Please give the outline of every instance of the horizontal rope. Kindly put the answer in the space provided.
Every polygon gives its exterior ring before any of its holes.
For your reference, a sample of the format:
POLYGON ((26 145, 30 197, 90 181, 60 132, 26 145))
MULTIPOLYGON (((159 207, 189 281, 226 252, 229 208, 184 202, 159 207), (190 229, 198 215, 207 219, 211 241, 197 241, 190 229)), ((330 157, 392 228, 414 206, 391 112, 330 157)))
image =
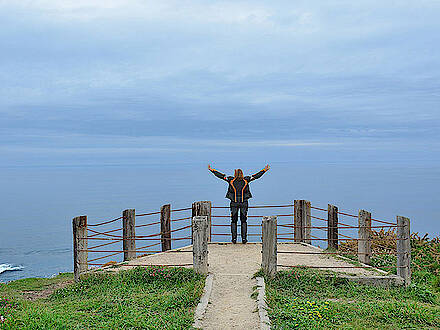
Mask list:
POLYGON ((161 242, 157 242, 159 243, 156 243, 140 247, 136 248, 139 249, 144 249, 149 247, 156 246, 161 244, 161 242))
MULTIPOLYGON (((340 238, 337 240, 343 241, 341 240, 346 240, 363 241, 368 241, 368 239, 364 239, 350 238, 344 239, 346 238, 340 238)), ((302 239, 306 241, 311 240, 328 241, 329 241, 329 239, 313 238, 309 238, 305 239, 302 239)), ((295 238, 290 238, 278 237, 277 235, 277 238, 282 239, 292 240, 295 238)), ((335 239, 330 239, 330 241, 334 240, 335 239)))
POLYGON ((182 253, 191 253, 194 251, 192 250, 169 250, 164 252, 171 253, 175 253, 173 252, 182 253))
POLYGON ((172 219, 170 220, 171 222, 185 220, 191 219, 191 217, 184 217, 186 218, 172 219))
MULTIPOLYGON (((218 236, 231 236, 231 233, 211 233, 211 235, 218 236)), ((247 236, 261 236, 261 234, 247 234, 247 236)))
POLYGON ((82 250, 77 250, 79 251, 86 252, 101 253, 118 252, 122 253, 123 252, 140 252, 138 253, 150 252, 155 253, 162 252, 164 251, 158 250, 152 250, 140 251, 136 249, 137 250, 101 250, 95 251, 97 250, 80 249, 82 250))
POLYGON ((107 221, 103 222, 94 224, 87 224, 87 226, 98 226, 114 222, 122 219, 124 217, 120 217, 107 221))
POLYGON ((139 217, 152 215, 156 215, 162 213, 159 211, 155 211, 157 212, 144 213, 140 214, 137 214, 134 216, 139 217))
POLYGON ((91 262, 102 259, 116 255, 122 253, 122 252, 117 251, 119 252, 114 253, 104 256, 100 257, 90 260, 87 261, 90 262, 91 262))
POLYGON ((338 235, 349 239, 353 239, 354 238, 346 235, 344 235, 340 233, 338 233, 338 235))
MULTIPOLYGON (((139 235, 126 237, 126 239, 135 239, 151 237, 163 235, 189 228, 192 225, 187 225, 189 226, 186 226, 172 230, 166 232, 153 234, 147 235, 139 235)), ((97 235, 101 234, 105 235, 106 236, 119 238, 123 238, 123 236, 113 235, 108 234, 101 232, 96 231, 91 229, 87 229, 93 232, 97 233, 97 235)), ((92 235, 95 236, 97 236, 96 235, 92 235)))
POLYGON ((292 207, 295 205, 293 204, 287 204, 283 205, 267 205, 253 206, 249 206, 249 208, 271 208, 288 207, 292 207))
POLYGON ((96 246, 90 247, 88 248, 91 249, 92 249, 105 246, 117 243, 118 242, 122 242, 122 240, 115 240, 117 241, 101 244, 96 246))
POLYGON ((320 220, 328 222, 328 219, 326 219, 314 216, 310 215, 311 218, 320 220))
POLYGON ((353 218, 358 218, 358 215, 354 215, 342 212, 337 211, 339 212, 336 213, 341 214, 346 216, 355 217, 353 218))
POLYGON ((176 212, 181 211, 192 210, 192 207, 186 207, 188 208, 173 209, 169 212, 176 212))
MULTIPOLYGON (((319 254, 332 255, 354 255, 352 254, 354 253, 335 252, 322 252, 294 251, 277 251, 277 253, 296 254, 309 254, 316 255, 314 254, 321 255, 319 254)), ((372 254, 366 253, 361 253, 355 252, 354 254, 357 255, 370 255, 372 254)), ((393 253, 376 253, 374 254, 383 255, 393 255, 393 253)))
POLYGON ((311 209, 314 209, 323 211, 328 212, 328 209, 325 209, 317 207, 311 206, 311 209))
MULTIPOLYGON (((117 228, 119 229, 115 229, 103 232, 101 232, 105 234, 121 230, 123 230, 123 228, 117 228)), ((96 234, 92 235, 88 236, 88 237, 92 237, 100 235, 101 234, 96 234)), ((88 228, 86 229, 91 231, 91 229, 88 228)))
POLYGON ((300 226, 288 225, 284 225, 282 226, 293 228, 306 228, 325 229, 350 229, 369 228, 393 228, 398 226, 383 225, 385 226, 354 226, 344 225, 344 227, 340 227, 318 226, 300 226))
POLYGON ((152 223, 140 225, 136 225, 135 228, 150 226, 153 225, 162 223, 159 221, 158 222, 154 222, 152 223))
MULTIPOLYGON (((398 227, 396 223, 394 223, 386 221, 375 219, 372 218, 371 220, 374 221, 381 223, 392 225, 398 227)), ((404 226, 399 226, 402 227, 404 226)))
MULTIPOLYGON (((151 266, 170 267, 177 267, 186 266, 190 266, 194 265, 191 263, 187 263, 189 264, 118 264, 118 266, 123 267, 127 266, 136 267, 147 267, 151 266)), ((88 263, 88 265, 104 265, 106 264, 88 263)), ((87 264, 85 263, 80 263, 83 264, 87 264)))
MULTIPOLYGON (((292 207, 295 205, 291 204, 286 204, 284 205, 262 205, 250 206, 247 208, 273 208, 288 207, 292 207)), ((210 208, 219 209, 228 209, 231 207, 229 206, 213 206, 210 208)))
POLYGON ((118 238, 120 239, 112 238, 99 238, 97 237, 89 238, 85 237, 87 238, 78 238, 88 240, 88 239, 97 240, 109 240, 113 241, 132 240, 162 240, 160 239, 169 240, 174 240, 191 238, 192 237, 182 238, 118 238))
MULTIPOLYGON (((369 266, 315 266, 297 265, 280 265, 279 263, 278 267, 285 267, 294 268, 298 267, 311 268, 323 268, 327 269, 338 268, 344 269, 357 268, 370 269, 375 267, 369 266)), ((392 268, 395 266, 391 266, 389 267, 380 267, 383 268, 392 268)), ((403 266, 401 267, 405 267, 407 266, 403 266)))

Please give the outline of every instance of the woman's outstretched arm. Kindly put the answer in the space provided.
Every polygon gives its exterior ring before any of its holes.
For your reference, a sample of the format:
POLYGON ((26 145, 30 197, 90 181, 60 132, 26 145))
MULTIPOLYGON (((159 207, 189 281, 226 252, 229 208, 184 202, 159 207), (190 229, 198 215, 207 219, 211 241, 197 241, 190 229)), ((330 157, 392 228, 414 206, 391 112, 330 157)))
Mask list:
POLYGON ((264 168, 258 172, 250 176, 250 180, 248 181, 252 181, 259 178, 266 172, 270 169, 270 166, 268 165, 266 165, 265 168, 264 168))
POLYGON ((227 181, 227 176, 225 174, 218 171, 214 169, 208 164, 208 169, 217 177, 226 181, 227 181))

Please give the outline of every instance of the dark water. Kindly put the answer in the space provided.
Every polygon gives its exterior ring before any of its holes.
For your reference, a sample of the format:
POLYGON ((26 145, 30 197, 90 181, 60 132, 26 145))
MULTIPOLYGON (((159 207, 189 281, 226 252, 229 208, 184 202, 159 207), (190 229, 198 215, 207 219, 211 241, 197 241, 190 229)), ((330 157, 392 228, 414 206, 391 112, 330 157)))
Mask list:
MULTIPOLYGON (((226 184, 209 173, 204 165, 193 165, 140 166, 78 167, 4 168, 0 174, 2 185, 0 204, 0 281, 4 282, 25 277, 45 277, 61 272, 72 271, 72 242, 71 219, 78 215, 88 215, 89 224, 120 216, 123 209, 135 208, 138 213, 157 211, 162 204, 171 203, 174 209, 188 207, 196 200, 211 200, 215 206, 229 205, 225 199, 226 184), (3 271, 11 268, 20 269, 3 271)), ((293 164, 278 163, 266 175, 251 184, 251 190, 254 196, 249 205, 274 204, 291 204, 294 199, 308 199, 314 205, 326 208, 328 203, 337 204, 342 211, 357 214, 359 208, 370 210, 375 218, 394 221, 396 214, 410 216, 412 231, 438 236, 440 218, 438 189, 440 182, 439 167, 421 166, 410 166, 342 164, 293 164)), ((291 213, 291 208, 274 210, 251 209, 249 215, 262 215, 291 213)), ((158 226, 150 226, 138 231, 139 235, 159 232, 158 226)), ((136 218, 137 225, 158 220, 157 216, 136 218)), ((229 233, 229 227, 216 227, 214 233, 229 233)), ((173 218, 188 216, 190 211, 173 213, 173 218)), ((173 230, 188 223, 183 221, 173 223, 173 230)), ((98 229, 109 229, 118 228, 118 222, 98 229)), ((228 210, 214 210, 216 215, 228 215, 228 210)), ((173 247, 186 245, 189 241, 175 241, 173 247)), ((283 217, 278 221, 287 224, 293 220, 289 217, 283 217)), ((229 236, 214 236, 217 241, 229 240, 229 236)), ((184 237, 190 233, 184 229, 175 236, 184 237)), ((98 262, 121 259, 121 254, 98 262)), ((228 219, 216 219, 218 224, 228 224, 228 219)), ((344 222, 355 223, 356 219, 344 218, 344 222)), ((121 244, 116 242, 111 249, 119 249, 121 244)), ((250 229, 249 233, 258 233, 258 227, 250 229)), ((248 223, 258 223, 256 219, 250 219, 248 223)), ((311 234, 318 236, 323 234, 318 231, 311 234)), ((249 241, 256 241, 256 237, 251 236, 249 241)), ((103 255, 91 255, 89 259, 103 255)), ((313 225, 322 225, 317 220, 313 225)), ((321 216, 317 210, 315 216, 321 216)), ((233 169, 223 168, 229 172, 233 169)))

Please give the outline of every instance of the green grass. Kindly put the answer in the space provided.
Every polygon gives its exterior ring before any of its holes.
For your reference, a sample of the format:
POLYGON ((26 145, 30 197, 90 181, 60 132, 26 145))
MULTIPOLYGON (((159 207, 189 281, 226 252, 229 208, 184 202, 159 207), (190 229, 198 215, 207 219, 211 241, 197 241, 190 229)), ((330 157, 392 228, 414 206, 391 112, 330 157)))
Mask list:
POLYGON ((0 297, 10 297, 11 306, 3 308, 0 301, 0 312, 6 317, 6 321, 0 323, 0 329, 76 329, 111 328, 166 329, 190 329, 193 322, 193 313, 203 291, 205 277, 197 274, 190 269, 181 268, 145 267, 136 268, 115 273, 100 272, 89 275, 76 284, 70 284, 65 287, 54 292, 46 298, 34 300, 25 299, 26 295, 23 291, 36 290, 43 290, 55 284, 71 280, 72 274, 64 274, 52 279, 28 279, 11 282, 0 286, 0 297))
MULTIPOLYGON (((279 272, 274 279, 266 278, 266 294, 270 317, 273 329, 440 329, 440 269, 439 262, 440 248, 439 237, 431 240, 413 235, 411 240, 412 252, 412 284, 408 287, 376 287, 354 283, 344 279, 336 277, 334 273, 303 268, 296 268, 292 270, 279 272)), ((372 265, 396 274, 396 268, 388 268, 395 265, 397 259, 393 256, 372 257, 372 265)), ((261 270, 257 275, 262 276, 261 270)))
POLYGON ((333 276, 329 272, 298 268, 294 270, 278 272, 277 276, 273 279, 266 278, 266 292, 270 318, 274 329, 288 329, 292 328, 307 329, 369 329, 434 328, 440 324, 440 309, 439 296, 415 285, 408 288, 400 287, 381 288, 359 284, 333 276))

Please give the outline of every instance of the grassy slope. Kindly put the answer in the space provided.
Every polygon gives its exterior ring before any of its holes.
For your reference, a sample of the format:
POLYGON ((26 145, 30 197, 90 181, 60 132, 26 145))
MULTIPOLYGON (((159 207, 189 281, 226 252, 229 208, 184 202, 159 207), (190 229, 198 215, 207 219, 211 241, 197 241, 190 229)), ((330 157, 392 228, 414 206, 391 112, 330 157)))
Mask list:
POLYGON ((64 288, 57 290, 47 298, 31 301, 23 298, 23 292, 30 290, 40 290, 57 282, 71 280, 71 274, 64 274, 52 279, 28 279, 16 281, 0 286, 0 297, 12 297, 12 307, 0 306, 0 314, 6 315, 6 321, 0 324, 0 328, 9 329, 48 329, 121 328, 165 329, 186 329, 191 328, 194 308, 197 304, 203 291, 204 277, 196 274, 192 270, 181 268, 139 267, 125 271, 121 271, 117 273, 98 273, 90 275, 76 284, 69 284, 64 288))
MULTIPOLYGON (((266 279, 268 304, 270 308, 269 314, 274 329, 287 329, 291 328, 314 329, 400 329, 405 328, 422 329, 440 329, 440 315, 439 264, 440 246, 438 238, 432 240, 416 238, 412 240, 412 258, 413 284, 408 288, 399 287, 385 288, 379 288, 357 284, 333 277, 330 272, 301 269, 279 272, 274 280, 266 279)), ((395 259, 391 257, 387 262, 382 259, 373 261, 376 265, 385 267, 395 264, 395 259)))

